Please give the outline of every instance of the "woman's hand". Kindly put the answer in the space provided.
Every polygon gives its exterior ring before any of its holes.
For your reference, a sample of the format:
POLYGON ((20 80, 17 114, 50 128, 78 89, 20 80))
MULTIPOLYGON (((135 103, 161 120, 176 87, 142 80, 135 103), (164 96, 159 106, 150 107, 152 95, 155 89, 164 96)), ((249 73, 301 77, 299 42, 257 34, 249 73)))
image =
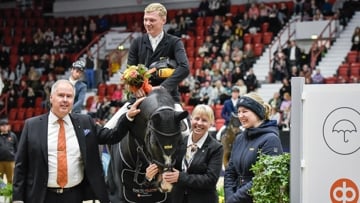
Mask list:
POLYGON ((167 182, 170 183, 174 183, 178 182, 179 174, 180 172, 178 170, 174 169, 173 170, 172 172, 165 172, 162 174, 162 178, 167 182))
POLYGON ((159 167, 155 164, 151 164, 146 168, 146 172, 145 177, 148 181, 151 181, 159 171, 158 168, 159 167))

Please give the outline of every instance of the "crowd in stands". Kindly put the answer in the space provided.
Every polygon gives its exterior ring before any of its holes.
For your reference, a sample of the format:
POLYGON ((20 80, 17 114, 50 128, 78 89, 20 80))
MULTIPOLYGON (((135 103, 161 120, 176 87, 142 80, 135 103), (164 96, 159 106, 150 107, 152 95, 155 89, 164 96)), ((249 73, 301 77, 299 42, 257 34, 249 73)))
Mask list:
MULTIPOLYGON (((198 104, 220 105, 231 96, 231 87, 236 86, 240 89, 240 95, 256 90, 261 85, 253 70, 253 64, 261 54, 267 44, 263 43, 263 39, 255 43, 255 36, 265 36, 265 33, 271 33, 274 38, 294 13, 302 15, 304 20, 319 20, 334 15, 343 20, 346 26, 346 20, 351 16, 345 16, 341 11, 332 11, 332 3, 327 0, 323 1, 310 0, 290 2, 268 3, 252 3, 248 6, 244 5, 232 5, 226 0, 201 0, 197 8, 169 10, 166 31, 182 38, 189 60, 191 72, 187 79, 182 82, 180 89, 184 105, 190 105, 194 106, 198 104), (262 44, 260 54, 256 52, 257 44, 262 44)), ((108 16, 73 18, 70 24, 69 19, 55 20, 62 23, 54 26, 54 20, 48 20, 41 26, 32 28, 30 34, 22 29, 19 42, 11 46, 5 44, 6 34, 1 35, 0 62, 0 71, 5 87, 2 93, 9 93, 9 108, 36 107, 36 98, 43 97, 42 108, 47 106, 46 100, 49 94, 49 87, 54 83, 57 75, 62 74, 69 68, 72 61, 71 53, 77 53, 89 44, 96 33, 104 32, 113 26, 122 25, 127 22, 114 21, 108 16), (25 100, 20 107, 17 101, 20 96, 25 100), (18 60, 14 62, 12 55, 16 55, 18 60)), ((307 83, 324 83, 324 78, 319 70, 314 69, 324 53, 326 53, 326 49, 320 49, 316 44, 308 51, 298 46, 295 41, 289 40, 286 47, 282 47, 276 51, 272 69, 272 82, 290 83, 292 76, 305 76, 307 83)), ((88 110, 91 115, 104 121, 120 106, 119 99, 112 98, 112 93, 98 97, 88 110), (95 114, 95 109, 103 108, 105 112, 95 114)), ((134 22, 126 24, 130 31, 143 31, 141 18, 134 17, 134 22)), ((18 27, 13 26, 10 33, 11 38, 19 35, 18 27)), ((353 39, 354 47, 359 48, 359 31, 353 39)), ((7 16, 2 16, 3 30, 10 27, 6 26, 7 16)), ((285 99, 281 88, 280 93, 281 102, 285 99)), ((278 111, 283 112, 288 109, 281 109, 279 105, 278 111)), ((24 24, 29 28, 30 20, 24 24)), ((103 79, 109 79, 104 74, 103 79)), ((124 88, 119 86, 120 91, 124 88)))

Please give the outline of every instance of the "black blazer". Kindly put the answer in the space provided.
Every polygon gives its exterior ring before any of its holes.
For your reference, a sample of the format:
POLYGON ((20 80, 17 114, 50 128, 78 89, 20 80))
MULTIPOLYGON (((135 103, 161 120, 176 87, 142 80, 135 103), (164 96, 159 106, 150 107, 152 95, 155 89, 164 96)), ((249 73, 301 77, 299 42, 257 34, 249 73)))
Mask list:
POLYGON ((133 41, 130 47, 128 55, 128 60, 127 64, 132 65, 145 64, 146 67, 148 67, 154 62, 159 61, 163 57, 167 57, 170 59, 175 60, 177 65, 175 70, 171 77, 164 80, 158 80, 154 78, 150 78, 150 83, 154 86, 160 85, 167 89, 177 102, 181 101, 180 100, 178 89, 178 85, 188 76, 190 72, 189 68, 189 64, 184 45, 180 38, 166 33, 164 33, 164 37, 160 42, 155 51, 153 51, 148 35, 144 34, 133 41))
MULTIPOLYGON (((35 117, 26 120, 20 139, 18 151, 16 156, 15 163, 13 186, 13 201, 20 200, 26 203, 43 203, 47 191, 48 173, 48 148, 47 144, 48 130, 48 113, 35 117)), ((111 130, 106 128, 102 128, 94 123, 92 118, 88 115, 76 114, 69 114, 78 140, 84 164, 84 179, 81 184, 84 194, 84 200, 98 199, 102 203, 106 203, 110 202, 107 194, 101 160, 100 158, 98 144, 113 144, 119 142, 122 138, 122 131, 124 124, 118 123, 117 127, 111 130)))
POLYGON ((182 143, 179 148, 178 153, 176 153, 176 163, 175 168, 180 171, 179 179, 177 183, 175 184, 171 194, 172 203, 183 203, 184 195, 187 194, 188 203, 218 203, 218 198, 216 189, 216 185, 219 178, 222 167, 223 148, 220 142, 219 142, 209 135, 205 141, 202 147, 196 153, 186 173, 182 171, 182 160, 186 152, 188 136, 184 138, 182 143))

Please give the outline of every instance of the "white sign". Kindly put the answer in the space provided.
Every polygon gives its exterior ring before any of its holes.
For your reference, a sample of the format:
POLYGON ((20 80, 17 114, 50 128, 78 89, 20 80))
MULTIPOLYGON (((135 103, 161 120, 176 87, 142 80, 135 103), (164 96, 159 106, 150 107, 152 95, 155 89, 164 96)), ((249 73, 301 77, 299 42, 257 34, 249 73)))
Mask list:
MULTIPOLYGON (((302 136, 300 133, 300 152, 301 172, 300 176, 301 194, 301 203, 359 203, 360 179, 360 166, 359 162, 360 158, 360 84, 339 84, 329 85, 304 85, 302 93, 302 122, 302 136)), ((291 108, 297 108, 295 105, 291 108)))

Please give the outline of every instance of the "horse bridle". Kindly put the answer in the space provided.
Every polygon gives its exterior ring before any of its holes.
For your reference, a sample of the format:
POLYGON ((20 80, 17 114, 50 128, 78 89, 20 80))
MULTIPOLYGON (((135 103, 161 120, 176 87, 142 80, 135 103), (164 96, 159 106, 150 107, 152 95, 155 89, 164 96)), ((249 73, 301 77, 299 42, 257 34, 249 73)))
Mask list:
MULTIPOLYGON (((171 165, 167 165, 155 159, 154 158, 151 152, 150 147, 150 143, 149 138, 150 140, 150 135, 153 135, 154 138, 158 147, 160 148, 162 155, 166 155, 164 148, 161 144, 157 135, 157 134, 163 136, 170 137, 174 136, 178 134, 181 134, 181 130, 175 132, 169 133, 165 133, 158 130, 153 126, 152 120, 152 116, 161 111, 166 110, 171 110, 175 111, 174 108, 168 106, 164 106, 157 109, 153 112, 148 121, 147 127, 147 131, 145 135, 145 139, 147 142, 145 143, 148 150, 150 152, 151 158, 152 161, 159 166, 163 167, 162 168, 171 170, 172 166, 174 166, 175 162, 175 159, 171 165)), ((173 150, 171 154, 169 154, 170 158, 175 152, 175 150, 173 150)))
MULTIPOLYGON (((162 154, 162 155, 166 155, 164 149, 161 145, 161 144, 157 135, 168 136, 166 137, 174 136, 178 134, 181 134, 181 130, 177 131, 178 132, 166 133, 162 132, 158 130, 153 126, 151 118, 157 113, 164 110, 174 110, 174 108, 166 106, 164 106, 155 110, 151 115, 148 120, 147 126, 147 130, 145 134, 145 139, 144 137, 146 148, 149 153, 145 153, 143 147, 136 138, 134 139, 136 144, 136 150, 138 154, 136 162, 135 176, 134 179, 138 184, 143 184, 138 182, 137 177, 140 171, 141 165, 140 161, 139 156, 140 155, 146 160, 147 164, 155 163, 156 164, 167 170, 171 170, 172 168, 175 164, 175 160, 169 165, 166 164, 154 159, 150 149, 150 143, 149 139, 152 134, 155 139, 156 143, 160 149, 162 154)), ((171 154, 169 155, 170 157, 174 154, 176 150, 173 150, 171 154)))

